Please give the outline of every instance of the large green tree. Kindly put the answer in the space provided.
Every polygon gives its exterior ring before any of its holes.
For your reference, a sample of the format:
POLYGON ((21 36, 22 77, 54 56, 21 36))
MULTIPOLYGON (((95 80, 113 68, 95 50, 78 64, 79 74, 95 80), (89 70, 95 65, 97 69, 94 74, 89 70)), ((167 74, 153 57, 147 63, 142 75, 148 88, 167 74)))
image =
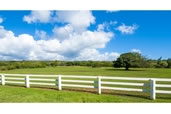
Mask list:
POLYGON ((127 53, 121 54, 119 58, 118 57, 116 61, 114 61, 114 67, 125 67, 126 70, 129 70, 129 68, 134 67, 140 67, 143 63, 145 59, 140 53, 128 52, 130 53, 127 53))

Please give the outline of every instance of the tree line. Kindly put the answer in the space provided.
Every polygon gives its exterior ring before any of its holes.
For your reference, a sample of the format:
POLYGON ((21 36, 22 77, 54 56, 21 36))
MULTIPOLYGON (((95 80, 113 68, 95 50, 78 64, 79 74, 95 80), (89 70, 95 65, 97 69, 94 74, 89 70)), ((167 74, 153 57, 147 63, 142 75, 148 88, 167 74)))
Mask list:
POLYGON ((29 68, 42 68, 49 67, 64 66, 86 66, 95 68, 96 67, 111 67, 113 66, 113 62, 111 61, 0 61, 0 70, 10 70, 14 69, 29 68))
POLYGON ((65 66, 86 66, 95 68, 98 67, 113 67, 120 68, 124 67, 127 70, 129 70, 129 68, 171 68, 171 58, 169 58, 166 60, 162 60, 162 57, 159 57, 161 58, 155 60, 151 59, 149 59, 145 57, 138 53, 128 52, 130 53, 127 53, 121 54, 119 58, 116 59, 118 60, 112 61, 56 61, 58 60, 54 61, 0 61, 0 68, 1 72, 3 70, 22 69, 20 68, 43 68, 48 67, 65 66))

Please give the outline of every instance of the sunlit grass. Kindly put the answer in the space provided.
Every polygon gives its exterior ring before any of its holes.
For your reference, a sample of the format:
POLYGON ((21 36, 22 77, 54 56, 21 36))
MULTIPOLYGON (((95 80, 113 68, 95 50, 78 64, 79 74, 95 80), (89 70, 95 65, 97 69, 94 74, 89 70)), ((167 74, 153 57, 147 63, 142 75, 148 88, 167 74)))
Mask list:
POLYGON ((171 69, 166 69, 168 68, 163 69, 151 68, 133 68, 128 71, 127 71, 122 68, 119 69, 110 67, 97 68, 87 67, 81 67, 75 66, 67 67, 69 66, 64 67, 60 66, 61 67, 52 67, 42 68, 24 69, 18 69, 6 71, 0 71, 0 73, 11 73, 20 74, 18 73, 27 74, 52 74, 75 75, 85 75, 102 76, 116 76, 133 77, 154 77, 167 78, 171 78, 171 69))
MULTIPOLYGON (((157 100, 154 101, 149 99, 149 93, 144 93, 132 92, 128 92, 120 91, 122 92, 114 91, 103 91, 102 95, 97 95, 97 94, 96 90, 90 91, 92 90, 82 89, 73 89, 69 88, 61 91, 58 91, 56 87, 48 88, 37 88, 37 86, 32 87, 34 88, 27 88, 20 86, 21 87, 11 86, 0 86, 0 102, 171 102, 171 95, 159 94, 157 94, 157 100), (68 91, 71 90, 73 91, 68 91)), ((125 71, 123 68, 118 69, 110 67, 97 68, 85 67, 75 67, 71 66, 73 67, 49 67, 45 68, 23 69, 18 69, 6 71, 0 71, 0 73, 23 74, 55 74, 55 75, 59 74, 64 75, 77 75, 98 76, 109 76, 128 77, 134 77, 163 78, 171 78, 171 69, 166 69, 144 68, 133 68, 129 71, 125 71)))

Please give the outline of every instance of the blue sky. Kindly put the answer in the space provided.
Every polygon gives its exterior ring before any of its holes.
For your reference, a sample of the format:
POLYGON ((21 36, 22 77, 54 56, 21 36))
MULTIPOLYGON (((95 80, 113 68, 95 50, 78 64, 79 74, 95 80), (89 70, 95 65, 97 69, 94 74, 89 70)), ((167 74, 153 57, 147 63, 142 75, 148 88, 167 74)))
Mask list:
POLYGON ((149 58, 156 59, 160 57, 164 59, 170 58, 171 54, 169 50, 171 50, 171 11, 0 11, 0 33, 3 35, 0 35, 0 60, 115 60, 120 54, 131 51, 138 52, 145 56, 149 58), (11 31, 13 34, 12 36, 11 31))

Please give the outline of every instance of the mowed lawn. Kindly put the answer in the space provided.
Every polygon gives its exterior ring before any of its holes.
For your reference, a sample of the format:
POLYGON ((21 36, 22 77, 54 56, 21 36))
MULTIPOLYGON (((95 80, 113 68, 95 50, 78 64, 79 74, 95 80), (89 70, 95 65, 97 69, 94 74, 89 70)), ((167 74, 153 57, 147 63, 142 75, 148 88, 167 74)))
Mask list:
MULTIPOLYGON (((106 91, 99 95, 95 92, 84 90, 86 91, 80 91, 69 89, 65 89, 61 91, 58 91, 57 88, 41 88, 37 87, 33 88, 28 88, 15 86, 11 86, 7 85, 9 86, 0 86, 0 102, 73 102, 71 103, 80 102, 132 102, 171 102, 171 95, 159 94, 157 94, 157 99, 154 101, 149 99, 149 95, 136 92, 126 92, 110 91, 106 91)), ((24 69, 20 69, 5 71, 0 71, 0 73, 4 73, 27 74, 51 74, 72 75, 81 75, 102 76, 110 76, 131 77, 147 77, 152 78, 156 77, 161 78, 171 78, 171 69, 159 69, 147 68, 149 69, 143 68, 134 68, 129 70, 131 71, 126 71, 123 69, 118 69, 110 67, 101 68, 81 67, 75 67, 71 66, 73 67, 50 67, 44 68, 24 69)))
POLYGON ((127 103, 132 102, 130 103, 137 102, 135 103, 146 102, 144 103, 151 102, 171 102, 171 97, 168 96, 164 98, 162 97, 155 100, 150 100, 150 99, 146 97, 141 97, 140 95, 134 96, 130 96, 128 93, 127 95, 121 94, 103 94, 99 95, 95 93, 85 92, 74 91, 64 90, 60 91, 51 89, 30 88, 19 87, 11 86, 0 86, 0 102, 3 103, 17 103, 22 102, 27 103, 25 102, 36 103, 41 103, 39 102, 46 103, 115 103, 122 102, 127 103))
POLYGON ((171 69, 166 69, 168 68, 163 69, 149 68, 133 68, 128 71, 127 71, 122 68, 118 68, 106 67, 101 68, 83 67, 74 66, 68 67, 69 66, 63 67, 59 66, 61 67, 52 67, 42 68, 24 69, 20 69, 5 71, 0 71, 0 73, 7 73, 24 74, 51 74, 72 75, 84 75, 101 76, 112 76, 135 77, 149 77, 154 78, 152 77, 167 78, 171 78, 171 69))

